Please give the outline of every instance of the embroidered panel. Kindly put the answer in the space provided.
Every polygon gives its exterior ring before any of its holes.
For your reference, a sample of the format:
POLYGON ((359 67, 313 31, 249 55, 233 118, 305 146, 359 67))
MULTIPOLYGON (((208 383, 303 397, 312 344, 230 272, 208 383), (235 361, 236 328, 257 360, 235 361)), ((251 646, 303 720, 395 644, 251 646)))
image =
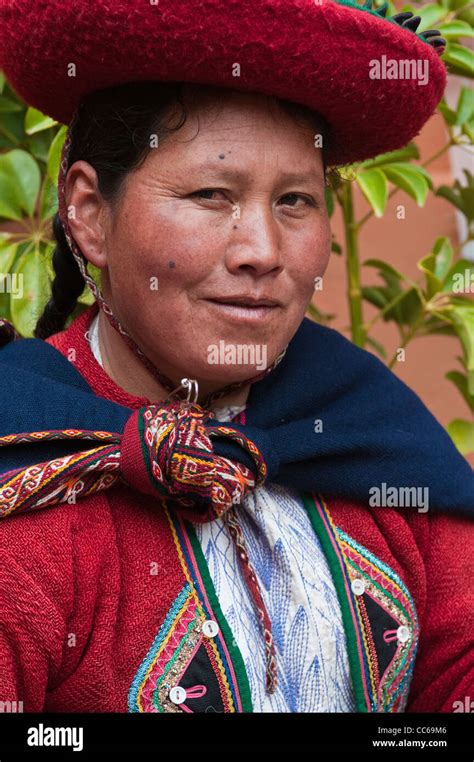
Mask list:
POLYGON ((222 613, 210 579, 204 557, 191 527, 181 520, 176 512, 165 507, 166 512, 185 582, 183 587, 173 603, 158 633, 135 675, 129 694, 128 707, 130 712, 239 712, 252 710, 248 683, 241 655, 236 645, 231 631, 222 613))
POLYGON ((380 712, 402 712, 406 706, 419 638, 419 625, 414 602, 405 584, 393 569, 343 531, 336 526, 326 502, 320 495, 313 494, 310 500, 305 501, 314 525, 326 550, 339 594, 348 642, 348 649, 359 711, 380 712))
POLYGON ((413 600, 404 583, 392 569, 346 534, 339 529, 339 539, 346 561, 362 647, 364 651, 365 675, 372 711, 403 711, 406 705, 419 637, 419 624, 413 600))
POLYGON ((130 712, 233 712, 233 699, 227 682, 223 677, 223 670, 212 638, 205 635, 206 619, 199 611, 191 585, 186 582, 170 609, 167 616, 134 679, 129 694, 128 707, 130 712))

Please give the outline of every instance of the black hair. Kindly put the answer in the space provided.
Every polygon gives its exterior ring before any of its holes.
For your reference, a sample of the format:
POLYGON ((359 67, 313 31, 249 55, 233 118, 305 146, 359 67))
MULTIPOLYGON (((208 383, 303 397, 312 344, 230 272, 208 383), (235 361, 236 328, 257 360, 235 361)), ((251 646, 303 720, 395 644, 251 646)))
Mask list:
MULTIPOLYGON (((93 166, 97 174, 99 192, 110 205, 119 198, 127 174, 141 165, 151 149, 150 137, 156 134, 158 145, 169 134, 178 130, 185 124, 190 103, 204 94, 218 96, 226 88, 177 82, 144 82, 119 85, 92 93, 83 99, 72 127, 68 166, 79 160, 84 160, 93 166)), ((45 339, 64 328, 69 316, 73 313, 86 284, 67 242, 58 212, 53 221, 54 250, 52 256, 54 274, 51 295, 35 327, 34 337, 45 339)), ((326 161, 329 127, 322 116, 301 105, 278 99, 277 104, 296 120, 300 120, 305 125, 311 124, 322 137, 322 158, 325 177, 327 166, 326 161)))

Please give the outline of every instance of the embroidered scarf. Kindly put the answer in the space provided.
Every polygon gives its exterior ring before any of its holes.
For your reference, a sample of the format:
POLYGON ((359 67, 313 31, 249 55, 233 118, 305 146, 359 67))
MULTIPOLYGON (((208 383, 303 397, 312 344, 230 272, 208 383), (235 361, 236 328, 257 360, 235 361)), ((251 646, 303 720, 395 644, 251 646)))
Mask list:
MULTIPOLYGON (((417 508, 416 494, 429 497, 419 509, 474 514, 474 481, 472 469, 416 394, 403 383, 374 355, 357 347, 334 330, 304 319, 277 368, 250 388, 245 423, 219 427, 215 420, 197 417, 203 440, 209 431, 213 456, 240 466, 231 476, 231 496, 235 504, 247 487, 269 480, 297 490, 317 491, 328 496, 345 497, 365 504, 397 507, 396 495, 400 495, 400 507, 417 508)), ((117 469, 103 472, 103 489, 113 485, 121 473, 119 451, 127 428, 127 459, 122 459, 132 487, 146 491, 165 489, 158 473, 153 474, 153 452, 141 445, 149 435, 150 410, 133 411, 96 395, 70 361, 48 343, 35 339, 10 340, 0 351, 0 387, 2 398, 0 465, 0 516, 5 509, 6 485, 11 484, 12 474, 33 465, 91 449, 105 446, 113 449, 117 469), (36 433, 36 437, 15 436, 36 433)), ((210 520, 214 515, 204 508, 209 501, 209 490, 180 496, 189 507, 202 501, 202 520, 210 520)), ((196 457, 206 452, 206 441, 193 443, 196 457)), ((155 421, 154 436, 166 437, 166 421, 159 432, 155 421)), ((181 448, 175 437, 168 447, 181 448)), ((161 461, 156 466, 162 470, 171 464, 161 461)), ((42 506, 30 502, 24 509, 42 506)), ((213 490, 223 488, 224 481, 213 490)))

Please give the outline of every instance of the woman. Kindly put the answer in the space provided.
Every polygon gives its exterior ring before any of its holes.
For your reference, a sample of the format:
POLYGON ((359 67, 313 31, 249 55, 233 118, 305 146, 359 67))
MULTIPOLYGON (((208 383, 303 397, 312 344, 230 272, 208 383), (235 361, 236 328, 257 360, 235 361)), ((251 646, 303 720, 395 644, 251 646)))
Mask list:
POLYGON ((323 276, 329 260, 330 232, 324 196, 326 166, 364 158, 402 145, 418 131, 442 95, 444 71, 435 52, 444 46, 435 32, 419 37, 410 14, 390 20, 349 3, 241 2, 238 31, 229 5, 208 1, 204 19, 167 0, 152 9, 138 3, 108 13, 100 2, 77 19, 73 5, 50 1, 47 16, 14 17, 15 1, 2 8, 3 68, 20 94, 43 111, 71 123, 61 163, 52 296, 38 322, 35 340, 17 340, 6 321, 0 358, 4 396, 14 382, 23 405, 6 405, 1 431, 0 524, 0 678, 7 700, 23 702, 25 711, 162 712, 449 711, 473 689, 474 673, 469 616, 472 609, 472 521, 460 514, 474 509, 472 474, 448 438, 417 397, 378 361, 334 332, 303 319, 317 278, 323 276), (360 81, 353 96, 347 66, 332 76, 327 62, 317 78, 328 87, 308 108, 296 85, 292 50, 314 75, 325 47, 288 34, 303 17, 321 43, 357 42, 364 63, 385 48, 429 59, 433 77, 421 105, 413 83, 398 83, 397 97, 360 81), (237 49, 246 45, 253 67, 240 88, 230 87, 227 69, 209 76, 211 62, 235 62, 237 49), (429 503, 373 502, 373 491, 383 485, 429 490, 429 503), (26 31, 49 43, 48 54, 24 63, 8 54, 26 31), (97 302, 65 327, 85 284, 92 289, 97 302), (385 135, 366 133, 363 115, 378 119, 392 113, 385 135), (64 83, 64 64, 74 61, 80 80, 64 83), (92 62, 88 42, 92 28, 102 63, 92 62), (87 272, 86 262, 100 269, 100 290, 87 272), (279 55, 286 62, 278 78, 271 69, 279 55), (74 19, 76 37, 62 40, 74 19), (349 120, 347 99, 359 106, 349 120))

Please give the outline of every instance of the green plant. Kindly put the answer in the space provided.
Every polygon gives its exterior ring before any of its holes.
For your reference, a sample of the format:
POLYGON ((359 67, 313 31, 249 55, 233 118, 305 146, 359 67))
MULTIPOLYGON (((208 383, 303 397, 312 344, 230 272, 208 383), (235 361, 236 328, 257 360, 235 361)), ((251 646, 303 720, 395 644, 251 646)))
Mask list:
MULTIPOLYGON (((333 213, 336 204, 340 205, 344 226, 344 245, 333 241, 333 250, 338 254, 344 252, 347 278, 347 294, 350 318, 350 331, 353 342, 362 347, 371 347, 393 368, 399 352, 416 338, 432 334, 458 336, 462 350, 459 360, 462 370, 449 371, 446 376, 460 391, 471 414, 471 420, 454 420, 448 426, 448 431, 462 454, 474 453, 474 424, 472 420, 474 399, 474 264, 460 257, 459 252, 466 242, 474 239, 474 176, 464 169, 465 182, 455 181, 452 186, 435 188, 428 170, 429 165, 452 146, 471 147, 474 139, 474 91, 460 85, 456 108, 451 110, 443 97, 438 109, 444 120, 448 137, 444 146, 424 162, 419 164, 419 150, 414 142, 404 148, 372 159, 345 167, 331 174, 327 198, 329 213, 333 213), (361 263, 359 244, 360 231, 370 218, 383 216, 388 200, 396 194, 407 194, 422 208, 430 191, 455 207, 465 216, 468 232, 466 238, 455 248, 447 238, 440 238, 433 242, 432 250, 416 263, 423 276, 415 282, 381 259, 371 259, 361 263), (399 341, 394 354, 389 359, 384 347, 370 334, 378 320, 395 323, 399 333, 399 341), (355 219, 353 197, 356 183, 371 206, 370 211, 359 220, 355 219), (362 268, 375 270, 383 285, 363 285, 362 268), (364 318, 364 303, 369 303, 377 308, 376 316, 368 322, 364 318)), ((461 39, 474 37, 474 5, 466 0, 440 0, 428 5, 406 5, 396 10, 390 2, 387 15, 408 10, 422 18, 417 33, 435 26, 448 42, 443 58, 450 74, 474 78, 474 57, 471 51, 460 43, 461 39)), ((331 318, 312 308, 314 318, 330 322, 331 318)))
MULTIPOLYGON (((456 247, 446 238, 438 238, 419 261, 420 279, 414 281, 379 258, 361 262, 359 240, 360 230, 373 216, 382 217, 389 199, 396 194, 408 194, 422 208, 430 191, 445 199, 465 216, 468 232, 466 240, 474 240, 474 176, 466 169, 464 182, 435 188, 428 169, 433 160, 453 146, 471 147, 474 137, 474 92, 460 85, 456 109, 451 109, 443 99, 437 108, 445 122, 448 138, 444 146, 421 164, 416 143, 399 150, 331 172, 326 198, 329 213, 333 214, 336 203, 341 207, 344 224, 344 244, 333 240, 332 250, 345 258, 351 338, 358 346, 372 348, 393 368, 399 351, 416 338, 434 333, 456 336, 461 344, 460 369, 449 371, 446 376, 462 394, 472 418, 474 407, 474 306, 471 295, 474 291, 474 265, 458 256, 464 241, 456 247), (392 357, 370 332, 379 320, 396 324, 400 339, 392 357), (353 197, 356 184, 370 203, 370 211, 359 220, 355 219, 353 197), (362 281, 362 273, 375 271, 383 283, 366 285, 362 281), (378 310, 370 322, 364 318, 364 306, 369 303, 378 310)), ((28 108, 13 92, 0 74, 0 316, 11 320, 21 335, 31 337, 37 319, 49 295, 52 276, 51 253, 53 248, 51 222, 57 208, 56 185, 61 149, 67 129, 32 108, 28 108), (20 299, 14 293, 14 279, 21 276, 26 287, 20 299)), ((448 41, 443 58, 451 74, 474 78, 474 56, 461 40, 474 37, 474 4, 468 0, 439 0, 427 5, 407 5, 398 10, 389 2, 387 16, 406 9, 423 18, 417 32, 436 27, 448 41)), ((474 451, 474 424, 471 420, 452 420, 447 429, 462 454, 474 451)), ((86 288, 69 322, 93 300, 86 288)), ((328 324, 334 316, 322 314, 315 306, 310 306, 310 317, 328 324)), ((100 276, 93 268, 89 268, 94 277, 100 276)))

